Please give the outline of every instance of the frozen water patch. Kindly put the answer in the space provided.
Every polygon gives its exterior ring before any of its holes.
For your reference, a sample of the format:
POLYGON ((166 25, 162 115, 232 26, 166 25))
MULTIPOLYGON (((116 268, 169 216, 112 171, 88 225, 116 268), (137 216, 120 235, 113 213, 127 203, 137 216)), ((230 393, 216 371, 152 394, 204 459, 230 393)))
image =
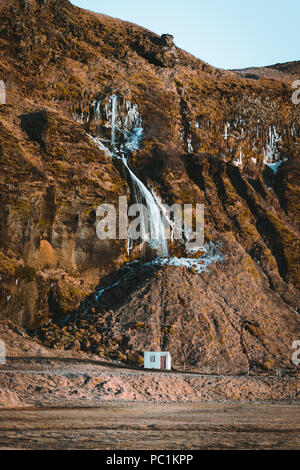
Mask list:
POLYGON ((126 102, 126 106, 127 112, 123 127, 126 131, 137 128, 141 127, 142 123, 142 119, 139 113, 139 109, 137 104, 133 105, 132 105, 131 101, 127 100, 126 102))
POLYGON ((140 148, 141 143, 143 139, 143 128, 141 127, 137 127, 132 130, 132 131, 128 136, 124 145, 126 150, 128 151, 139 150, 140 148))
POLYGON ((272 163, 265 163, 274 173, 276 175, 278 171, 280 166, 282 165, 283 161, 283 160, 280 161, 272 163))
POLYGON ((224 136, 223 134, 224 140, 227 140, 229 135, 228 132, 229 127, 230 129, 230 123, 228 122, 226 122, 224 126, 225 126, 224 131, 224 136))
POLYGON ((225 256, 220 252, 220 243, 214 244, 211 242, 209 242, 200 249, 205 253, 198 258, 176 257, 158 258, 148 263, 144 263, 147 265, 157 265, 161 266, 165 265, 179 267, 194 268, 197 273, 206 272, 208 271, 209 266, 218 262, 222 262, 225 260, 225 256))
POLYGON ((119 284, 120 284, 121 280, 119 280, 113 284, 101 289, 98 289, 94 295, 95 295, 95 300, 97 303, 99 299, 103 294, 103 293, 115 287, 119 284))
POLYGON ((243 167, 243 155, 242 150, 240 150, 239 157, 233 162, 235 166, 243 167))
POLYGON ((114 154, 104 145, 99 137, 94 137, 89 134, 87 134, 88 136, 99 149, 105 153, 105 155, 111 158, 115 157, 114 156, 114 154))

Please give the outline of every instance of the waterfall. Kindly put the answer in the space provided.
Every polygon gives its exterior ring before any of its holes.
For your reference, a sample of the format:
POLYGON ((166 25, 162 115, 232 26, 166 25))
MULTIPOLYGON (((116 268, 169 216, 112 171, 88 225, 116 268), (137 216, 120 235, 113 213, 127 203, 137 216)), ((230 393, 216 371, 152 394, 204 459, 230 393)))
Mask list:
MULTIPOLYGON (((165 237, 164 224, 160 208, 152 194, 143 183, 135 174, 129 165, 128 158, 133 150, 138 149, 142 140, 143 135, 142 120, 137 105, 132 105, 130 101, 125 101, 125 118, 120 114, 122 111, 122 103, 118 107, 118 96, 114 94, 110 97, 108 102, 105 107, 105 114, 111 128, 111 138, 109 150, 103 143, 104 139, 100 137, 90 137, 97 146, 109 156, 122 162, 130 179, 134 199, 137 204, 144 204, 147 209, 147 224, 141 217, 141 224, 140 231, 144 242, 148 243, 158 256, 163 257, 168 257, 168 246, 165 237), (119 146, 116 140, 116 130, 123 134, 124 140, 119 146)), ((129 226, 128 237, 128 251, 132 250, 133 244, 129 226)), ((96 104, 97 113, 96 117, 99 123, 101 101, 96 104)))
POLYGON ((170 241, 172 242, 174 241, 174 237, 175 223, 176 222, 172 221, 168 213, 161 200, 157 195, 154 190, 153 188, 150 188, 151 193, 153 197, 161 212, 163 220, 165 220, 165 222, 170 228, 170 241))
MULTIPOLYGON (((123 155, 121 158, 124 165, 127 169, 130 177, 134 193, 134 199, 139 204, 146 204, 148 220, 148 226, 144 224, 142 219, 141 233, 145 234, 146 240, 152 249, 156 251, 157 255, 163 257, 168 256, 168 248, 164 232, 164 226, 160 209, 151 193, 141 181, 137 177, 133 172, 128 165, 127 159, 123 155), (148 228, 149 226, 150 238, 147 237, 148 228)), ((127 237, 130 239, 130 229, 127 237)))

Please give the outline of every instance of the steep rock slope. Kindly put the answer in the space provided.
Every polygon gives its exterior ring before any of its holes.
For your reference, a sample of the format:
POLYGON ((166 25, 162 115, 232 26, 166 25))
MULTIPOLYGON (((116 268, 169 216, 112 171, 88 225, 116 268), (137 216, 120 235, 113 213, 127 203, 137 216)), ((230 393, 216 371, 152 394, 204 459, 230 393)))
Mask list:
MULTIPOLYGON (((76 8, 66 0, 21 0, 0 3, 0 46, 1 78, 6 84, 6 104, 0 105, 0 172, 1 176, 0 203, 2 216, 0 238, 1 314, 27 326, 39 325, 50 317, 61 317, 77 308, 95 288, 99 279, 128 261, 126 241, 100 241, 96 235, 96 209, 102 202, 117 203, 120 195, 132 196, 129 181, 105 150, 88 136, 106 138, 111 131, 111 123, 95 112, 95 102, 108 103, 111 96, 116 95, 138 107, 143 127, 143 141, 140 148, 131 153, 130 164, 141 181, 167 203, 203 203, 205 207, 205 242, 223 240, 222 254, 235 263, 240 249, 253 268, 241 282, 240 291, 248 292, 252 284, 257 299, 270 299, 269 307, 263 310, 265 335, 271 337, 271 315, 281 325, 285 339, 275 338, 276 345, 267 348, 269 354, 286 363, 288 346, 296 336, 294 329, 299 299, 299 159, 300 129, 299 106, 293 104, 290 84, 280 79, 247 79, 233 72, 216 69, 176 47, 170 35, 159 36, 135 25, 76 8), (281 303, 279 308, 272 307, 277 301, 281 303)), ((188 300, 187 312, 201 315, 206 293, 203 287, 205 273, 193 278, 195 295, 199 295, 199 302, 188 300)), ((234 268, 224 280, 221 268, 215 280, 228 294, 229 309, 234 309, 235 294, 229 294, 236 272, 234 268)), ((182 296, 188 298, 188 273, 169 268, 162 271, 167 283, 174 275, 183 290, 182 296)), ((245 361, 238 334, 233 333, 240 368, 245 361)), ((200 361, 195 352, 199 345, 196 340, 193 352, 183 354, 187 361, 200 361)), ((203 331, 207 352, 210 337, 199 321, 196 331, 203 331)), ((177 358, 181 342, 178 337, 170 347, 177 358)), ((136 304, 130 307, 131 315, 139 311, 136 304)), ((131 348, 149 345, 141 340, 131 348)), ((177 254, 178 247, 170 246, 171 254, 177 254)), ((260 323, 262 317, 255 313, 254 321, 260 323)), ((126 307, 126 295, 118 292, 126 307)), ((228 322, 219 311, 221 324, 228 322)), ((124 123, 126 119, 125 110, 119 119, 124 123)), ((221 339, 216 350, 221 356, 221 339)), ((175 305, 170 291, 170 306, 175 305)), ((259 360, 264 361, 265 353, 261 352, 259 360)), ((129 352, 121 348, 122 355, 129 352)))
POLYGON ((56 318, 52 324, 40 328, 34 332, 48 346, 61 349, 90 351, 101 356, 109 356, 115 359, 142 364, 143 350, 167 350, 171 352, 173 362, 181 367, 188 364, 209 372, 214 372, 218 363, 224 372, 247 372, 248 368, 259 370, 266 370, 281 366, 289 368, 292 351, 290 339, 297 336, 297 322, 294 309, 286 305, 270 288, 266 288, 266 277, 262 271, 236 242, 223 240, 223 249, 232 252, 230 256, 214 265, 200 275, 192 269, 173 266, 158 266, 152 263, 134 263, 104 278, 92 295, 87 298, 77 310, 56 318))

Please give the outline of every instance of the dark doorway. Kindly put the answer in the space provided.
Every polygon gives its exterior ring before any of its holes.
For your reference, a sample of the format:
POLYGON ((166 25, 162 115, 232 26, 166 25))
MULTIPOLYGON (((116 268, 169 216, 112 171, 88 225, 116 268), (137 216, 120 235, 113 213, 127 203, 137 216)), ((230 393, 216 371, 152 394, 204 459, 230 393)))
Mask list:
POLYGON ((160 359, 160 368, 162 369, 166 369, 166 356, 161 356, 160 359))

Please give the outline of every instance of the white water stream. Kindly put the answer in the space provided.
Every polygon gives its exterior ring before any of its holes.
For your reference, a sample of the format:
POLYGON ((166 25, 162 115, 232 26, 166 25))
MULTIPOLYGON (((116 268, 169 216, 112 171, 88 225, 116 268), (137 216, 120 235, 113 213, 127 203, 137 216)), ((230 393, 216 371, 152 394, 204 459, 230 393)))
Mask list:
MULTIPOLYGON (((168 257, 168 246, 165 238, 163 221, 160 209, 153 196, 141 180, 135 174, 129 165, 128 158, 132 151, 139 148, 143 135, 142 121, 138 111, 137 105, 132 105, 130 101, 126 101, 126 116, 121 115, 122 111, 118 105, 118 96, 114 94, 110 97, 108 102, 105 107, 105 114, 111 128, 111 139, 109 145, 110 149, 105 145, 100 137, 91 137, 95 144, 110 157, 118 159, 122 162, 128 174, 133 192, 134 199, 137 204, 144 204, 147 209, 147 220, 140 218, 142 224, 140 231, 142 235, 143 241, 148 243, 151 248, 155 251, 158 257, 168 257), (124 135, 124 143, 117 142, 116 137, 118 133, 124 135), (125 128, 121 128, 123 123, 125 128)), ((101 103, 100 101, 95 104, 95 116, 98 123, 101 115, 101 103)), ((133 246, 133 242, 129 226, 128 237, 128 249, 131 250, 133 246)))

